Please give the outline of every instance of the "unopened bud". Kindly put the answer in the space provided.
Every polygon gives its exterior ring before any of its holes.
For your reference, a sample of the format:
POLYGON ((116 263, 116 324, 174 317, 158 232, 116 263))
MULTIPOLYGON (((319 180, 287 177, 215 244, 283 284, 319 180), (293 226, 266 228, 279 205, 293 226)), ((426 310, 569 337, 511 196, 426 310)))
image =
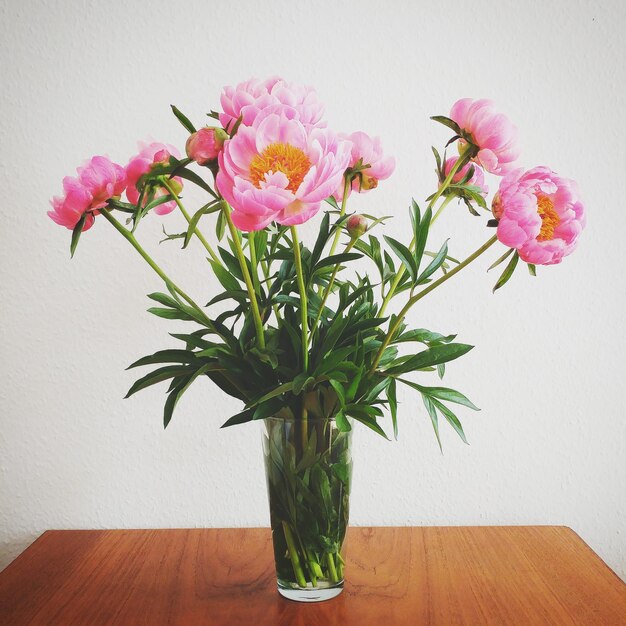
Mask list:
POLYGON ((204 127, 190 135, 186 143, 186 152, 188 157, 200 165, 204 165, 216 160, 228 136, 223 129, 211 127, 204 127))
POLYGON ((501 198, 499 193, 496 193, 494 197, 493 197, 491 210, 495 218, 499 220, 503 212, 503 208, 501 198))
POLYGON ((355 214, 350 216, 346 224, 348 232, 350 236, 353 240, 357 239, 363 235, 367 231, 368 225, 367 220, 363 215, 355 214))

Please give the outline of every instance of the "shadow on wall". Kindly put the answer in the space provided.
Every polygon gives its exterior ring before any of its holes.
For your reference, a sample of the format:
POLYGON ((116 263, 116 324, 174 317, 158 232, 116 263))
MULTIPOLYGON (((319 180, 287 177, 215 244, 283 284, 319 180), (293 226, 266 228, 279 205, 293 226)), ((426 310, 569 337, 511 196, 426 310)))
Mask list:
POLYGON ((18 536, 18 538, 14 538, 0 542, 0 571, 4 570, 13 560, 39 537, 41 533, 25 533, 18 536))

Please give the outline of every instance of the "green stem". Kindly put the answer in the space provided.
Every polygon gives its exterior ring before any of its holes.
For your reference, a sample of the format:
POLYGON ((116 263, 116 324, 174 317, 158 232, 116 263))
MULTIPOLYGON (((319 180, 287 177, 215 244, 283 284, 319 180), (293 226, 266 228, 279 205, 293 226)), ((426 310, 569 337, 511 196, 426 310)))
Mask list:
MULTIPOLYGON (((267 262, 262 259, 261 258, 260 263, 265 281, 266 281, 268 291, 271 287, 269 271, 269 266, 267 262)), ((278 324, 281 320, 280 312, 277 304, 275 302, 272 306, 278 324)))
POLYGON ((465 153, 459 157, 438 189, 431 199, 427 207, 432 209, 435 203, 451 183, 453 178, 457 172, 469 162, 471 157, 469 153, 465 153))
MULTIPOLYGON (((344 190, 341 203, 340 210, 340 218, 345 215, 346 205, 351 185, 351 181, 346 180, 344 186, 344 190)), ((333 242, 331 247, 329 256, 332 256, 334 253, 338 244, 342 229, 339 227, 336 232, 334 238, 333 242)))
POLYGON ((112 215, 108 209, 103 208, 100 213, 121 233, 124 238, 128 240, 142 257, 164 282, 171 289, 179 295, 184 300, 206 320, 208 327, 213 328, 213 324, 196 302, 171 280, 138 242, 132 232, 128 230, 112 215))
POLYGON ((297 582, 299 586, 305 588, 307 584, 302 568, 296 545, 290 528, 286 521, 282 521, 282 525, 294 573, 297 582))
POLYGON ((329 571, 329 577, 332 582, 339 582, 339 580, 332 553, 326 553, 328 569, 329 571))
POLYGON ((300 295, 300 309, 301 315, 302 337, 303 365, 303 371, 307 373, 308 367, 308 321, 307 298, 300 248, 296 227, 292 226, 290 230, 292 235, 294 256, 298 286, 300 295))
POLYGON ((265 341, 263 327, 254 286, 250 275, 239 237, 239 234, 232 220, 230 212, 230 207, 227 202, 223 201, 223 212, 227 222, 237 257, 238 258, 242 273, 247 289, 250 301, 257 338, 260 348, 265 348, 265 341))
POLYGON ((439 207, 435 214, 432 218, 430 222, 431 227, 437 220, 443 211, 446 207, 455 197, 454 195, 448 195, 444 200, 439 207))
MULTIPOLYGON (((319 323, 320 321, 325 304, 330 294, 339 270, 340 265, 338 262, 335 266, 328 283, 321 301, 318 313, 312 327, 310 335, 311 341, 312 342, 319 323)), ((347 254, 352 248, 357 240, 352 238, 351 240, 347 245, 344 251, 347 254)))
POLYGON ((424 289, 409 299, 396 318, 394 323, 386 335, 383 343, 377 353, 372 366, 370 370, 370 374, 374 372, 385 350, 403 321, 407 313, 414 304, 436 288, 451 278, 481 255, 497 241, 497 236, 495 235, 473 253, 446 274, 437 280, 431 283, 424 289))
POLYGON ((248 242, 250 253, 250 257, 252 272, 252 276, 253 284, 256 293, 260 293, 260 289, 257 268, 257 264, 255 244, 254 237, 254 231, 250 231, 248 237, 248 242))
MULTIPOLYGON (((165 177, 162 180, 163 185, 169 192, 175 201, 178 207, 185 218, 188 224, 191 224, 191 218, 171 184, 171 181, 165 177)), ((221 261, 209 243, 199 230, 196 224, 193 232, 203 245, 215 263, 221 264, 221 261)))

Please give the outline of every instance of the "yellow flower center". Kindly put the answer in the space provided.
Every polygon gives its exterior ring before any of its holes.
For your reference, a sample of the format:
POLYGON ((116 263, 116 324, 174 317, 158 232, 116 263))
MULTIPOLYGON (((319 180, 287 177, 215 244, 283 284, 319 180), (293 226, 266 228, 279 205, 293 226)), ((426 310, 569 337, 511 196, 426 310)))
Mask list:
POLYGON ((290 181, 286 188, 295 193, 311 167, 311 163, 306 154, 300 149, 289 144, 281 143, 274 143, 267 146, 262 153, 254 157, 250 165, 250 181, 259 189, 267 173, 283 172, 290 181))
POLYGON ((537 240, 542 241, 553 239, 555 228, 560 224, 560 218, 556 211, 552 200, 546 196, 540 196, 537 201, 537 211, 542 220, 542 225, 537 240))

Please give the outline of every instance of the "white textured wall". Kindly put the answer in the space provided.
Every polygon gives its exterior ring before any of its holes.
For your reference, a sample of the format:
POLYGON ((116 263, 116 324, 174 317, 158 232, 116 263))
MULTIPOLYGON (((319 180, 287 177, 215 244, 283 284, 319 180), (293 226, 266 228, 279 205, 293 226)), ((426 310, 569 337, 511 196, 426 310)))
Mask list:
MULTIPOLYGON (((103 219, 84 236, 74 261, 68 259, 69 234, 46 218, 49 197, 60 191, 61 178, 92 154, 105 153, 122 163, 135 149, 136 140, 151 137, 183 146, 185 134, 168 110, 173 101, 200 124, 206 111, 217 106, 221 85, 275 73, 317 86, 332 127, 342 130, 362 129, 381 136, 399 164, 394 179, 352 205, 398 215, 389 232, 402 237, 408 224, 405 209, 412 194, 421 199, 434 188, 430 144, 443 142, 447 132, 428 121, 429 114, 444 113, 458 96, 491 97, 517 122, 524 142, 524 165, 546 164, 579 182, 588 203, 589 224, 576 254, 533 279, 523 270, 495 297, 489 291, 496 277, 484 273, 490 260, 481 260, 458 280, 435 293, 411 313, 411 323, 453 333, 478 347, 449 368, 448 383, 467 392, 483 411, 462 413, 471 446, 464 446, 449 428, 443 428, 445 455, 440 454, 420 401, 412 394, 401 395, 401 440, 390 444, 363 430, 356 439, 353 520, 356 524, 563 524, 571 526, 621 575, 626 576, 626 494, 624 386, 624 162, 625 6, 623 2, 343 2, 100 2, 4 1, 0 6, 1 281, 0 566, 7 563, 47 528, 266 525, 268 520, 258 427, 217 428, 239 405, 203 381, 185 396, 168 431, 161 427, 162 389, 154 388, 129 400, 121 400, 135 374, 123 370, 134 358, 165 346, 175 325, 148 315, 145 294, 160 288, 159 281, 103 219)), ((205 300, 216 288, 200 250, 157 244, 162 221, 171 232, 182 226, 177 214, 144 221, 140 234, 150 249, 192 293, 205 300)), ((436 228, 437 239, 452 233, 451 252, 462 255, 485 239, 483 222, 451 207, 436 228)))

